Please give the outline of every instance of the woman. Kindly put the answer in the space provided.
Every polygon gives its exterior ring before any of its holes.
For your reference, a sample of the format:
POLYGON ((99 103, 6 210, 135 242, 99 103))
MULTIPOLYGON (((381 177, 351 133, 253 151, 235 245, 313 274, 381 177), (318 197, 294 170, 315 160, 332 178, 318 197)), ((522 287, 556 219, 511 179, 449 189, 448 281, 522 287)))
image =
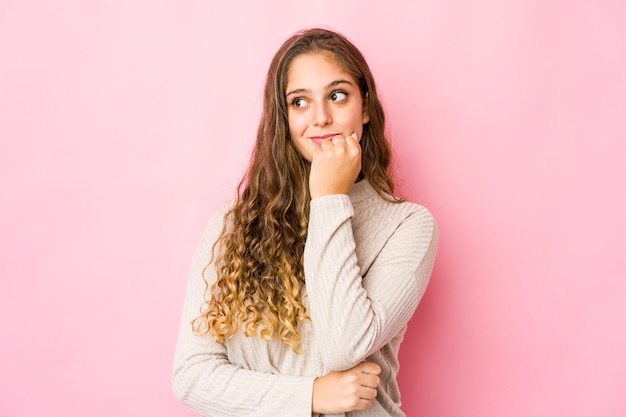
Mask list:
POLYGON ((385 120, 372 75, 360 51, 340 34, 320 28, 299 32, 284 43, 271 63, 265 87, 264 102, 255 148, 235 201, 213 216, 202 237, 192 262, 174 368, 173 387, 179 400, 206 416, 309 416, 314 415, 403 416, 397 382, 398 352, 407 324, 423 294, 433 266, 438 234, 433 217, 425 208, 393 197, 393 182, 389 173, 391 154, 385 133, 385 120))

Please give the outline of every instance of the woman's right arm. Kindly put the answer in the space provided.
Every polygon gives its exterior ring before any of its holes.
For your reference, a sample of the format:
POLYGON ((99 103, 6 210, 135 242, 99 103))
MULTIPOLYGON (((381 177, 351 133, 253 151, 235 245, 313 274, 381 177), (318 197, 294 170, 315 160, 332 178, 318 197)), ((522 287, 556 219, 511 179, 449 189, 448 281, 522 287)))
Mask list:
POLYGON ((213 244, 221 232, 225 208, 214 215, 205 230, 192 260, 175 357, 172 384, 175 395, 180 402, 204 415, 235 416, 296 416, 310 417, 312 413, 336 414, 369 408, 379 383, 380 368, 375 363, 362 363, 349 370, 334 372, 318 377, 308 377, 266 373, 242 368, 231 363, 224 345, 215 342, 210 335, 198 336, 192 332, 191 321, 199 314, 206 286, 202 276, 202 271, 209 261, 213 244))
POLYGON ((264 373, 242 368, 230 363, 225 346, 213 341, 211 335, 199 336, 193 333, 190 322, 199 315, 205 288, 202 271, 210 259, 212 246, 221 231, 224 210, 220 210, 211 220, 205 230, 192 260, 175 357, 172 378, 173 389, 176 396, 182 403, 200 413, 209 416, 295 416, 310 417, 312 413, 312 396, 314 377, 306 377, 264 373))

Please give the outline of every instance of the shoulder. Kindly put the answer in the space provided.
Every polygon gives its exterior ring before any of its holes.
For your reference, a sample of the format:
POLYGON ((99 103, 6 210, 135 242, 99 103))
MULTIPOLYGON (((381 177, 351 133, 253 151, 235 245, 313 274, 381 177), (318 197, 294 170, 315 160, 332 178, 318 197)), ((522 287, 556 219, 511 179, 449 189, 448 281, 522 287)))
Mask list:
POLYGON ((404 221, 410 217, 413 221, 425 226, 436 227, 436 221, 434 216, 430 210, 422 205, 408 201, 390 201, 390 199, 386 199, 374 192, 368 194, 368 198, 353 203, 356 215, 358 216, 385 223, 399 223, 404 221))
POLYGON ((355 215, 352 222, 355 241, 357 245, 357 256, 361 262, 362 272, 367 272, 378 258, 379 265, 397 262, 407 262, 412 269, 417 269, 421 264, 423 259, 430 259, 434 257, 438 243, 438 230, 436 221, 431 211, 421 205, 407 201, 395 202, 389 201, 376 194, 355 204, 355 215))
POLYGON ((389 239, 394 238, 397 242, 402 242, 401 246, 410 251, 415 250, 418 255, 417 258, 420 259, 424 256, 434 255, 437 249, 439 238, 439 230, 435 217, 429 209, 422 205, 408 201, 396 202, 390 202, 380 198, 385 202, 381 203, 385 208, 380 215, 385 217, 381 221, 385 223, 389 229, 393 230, 390 234, 389 239))
POLYGON ((215 242, 222 233, 224 228, 225 220, 229 212, 233 205, 233 201, 231 201, 219 207, 210 217, 201 235, 199 245, 199 249, 201 248, 205 250, 212 247, 215 242))
POLYGON ((437 226, 435 217, 429 209, 422 205, 406 201, 399 203, 389 203, 392 204, 396 204, 400 206, 399 210, 404 213, 405 213, 407 218, 411 218, 415 222, 423 227, 430 229, 436 230, 437 226))
POLYGON ((430 246, 436 247, 438 242, 438 236, 439 234, 437 222, 434 216, 430 210, 423 206, 415 203, 406 202, 400 203, 406 206, 406 216, 402 221, 401 226, 411 228, 415 234, 417 238, 430 246))
POLYGON ((209 225, 216 224, 223 225, 226 217, 229 213, 233 207, 235 202, 231 200, 221 205, 217 209, 212 215, 209 220, 209 225))
POLYGON ((437 233, 437 224, 434 216, 430 210, 422 205, 408 201, 392 201, 386 199, 372 191, 367 198, 353 203, 355 213, 354 220, 357 225, 366 229, 375 229, 382 228, 394 230, 398 228, 413 228, 417 233, 425 235, 437 233))
POLYGON ((439 233, 436 219, 430 210, 422 205, 407 201, 395 202, 389 201, 376 194, 367 199, 355 204, 354 227, 360 239, 369 239, 373 236, 385 240, 394 235, 400 235, 426 246, 437 246, 439 233))
POLYGON ((233 206, 234 203, 231 201, 226 203, 221 206, 211 215, 207 224, 204 231, 204 235, 211 234, 213 230, 218 230, 221 232, 227 215, 233 206))
POLYGON ((435 225, 435 220, 433 215, 425 206, 408 201, 396 201, 393 196, 381 196, 366 179, 354 185, 351 191, 350 196, 356 215, 385 223, 393 222, 400 222, 409 217, 416 219, 421 223, 435 225))

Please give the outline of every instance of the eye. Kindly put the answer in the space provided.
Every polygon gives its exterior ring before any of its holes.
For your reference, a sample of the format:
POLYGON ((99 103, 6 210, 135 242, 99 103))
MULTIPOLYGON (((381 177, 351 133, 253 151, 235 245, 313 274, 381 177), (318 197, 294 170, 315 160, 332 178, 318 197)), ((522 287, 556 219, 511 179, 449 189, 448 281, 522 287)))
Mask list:
POLYGON ((343 91, 334 91, 330 96, 330 100, 333 101, 337 102, 341 102, 346 100, 348 96, 348 93, 343 91))
POLYGON ((306 106, 307 105, 307 101, 305 99, 301 98, 294 98, 296 99, 292 100, 291 105, 297 108, 302 108, 306 106))

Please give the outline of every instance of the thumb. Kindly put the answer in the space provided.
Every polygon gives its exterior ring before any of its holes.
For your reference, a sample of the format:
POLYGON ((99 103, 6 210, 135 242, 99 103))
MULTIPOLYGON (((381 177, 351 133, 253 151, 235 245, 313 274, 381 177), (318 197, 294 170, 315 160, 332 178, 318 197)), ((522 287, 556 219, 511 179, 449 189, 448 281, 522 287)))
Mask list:
POLYGON ((346 140, 346 144, 351 148, 361 148, 360 143, 360 141, 356 132, 355 132, 350 135, 345 137, 346 140))

